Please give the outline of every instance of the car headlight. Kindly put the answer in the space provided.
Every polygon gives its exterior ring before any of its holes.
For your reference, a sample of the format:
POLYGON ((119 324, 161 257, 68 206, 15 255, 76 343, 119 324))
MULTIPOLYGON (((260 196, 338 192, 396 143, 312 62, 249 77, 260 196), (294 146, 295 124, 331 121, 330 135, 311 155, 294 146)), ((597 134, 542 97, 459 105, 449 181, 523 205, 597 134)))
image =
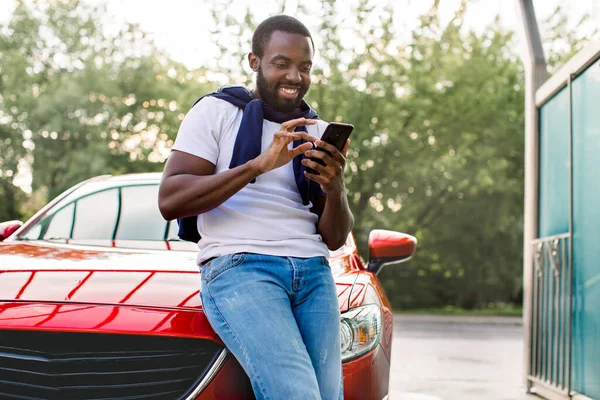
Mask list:
POLYGON ((381 311, 379 306, 375 304, 371 304, 351 309, 341 315, 341 349, 343 362, 356 358, 371 351, 379 342, 382 327, 381 324, 381 311))

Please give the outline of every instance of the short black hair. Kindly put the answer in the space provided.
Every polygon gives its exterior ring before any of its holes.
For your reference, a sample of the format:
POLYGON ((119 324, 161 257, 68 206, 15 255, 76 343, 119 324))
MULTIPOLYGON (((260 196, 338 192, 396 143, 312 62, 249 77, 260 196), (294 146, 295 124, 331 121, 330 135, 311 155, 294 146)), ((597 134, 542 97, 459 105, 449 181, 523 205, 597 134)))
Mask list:
POLYGON ((287 15, 277 15, 268 18, 259 24, 254 33, 252 39, 252 52, 259 57, 263 57, 264 49, 274 31, 282 31, 295 34, 299 34, 310 38, 314 52, 314 43, 311 34, 304 24, 295 18, 287 15))

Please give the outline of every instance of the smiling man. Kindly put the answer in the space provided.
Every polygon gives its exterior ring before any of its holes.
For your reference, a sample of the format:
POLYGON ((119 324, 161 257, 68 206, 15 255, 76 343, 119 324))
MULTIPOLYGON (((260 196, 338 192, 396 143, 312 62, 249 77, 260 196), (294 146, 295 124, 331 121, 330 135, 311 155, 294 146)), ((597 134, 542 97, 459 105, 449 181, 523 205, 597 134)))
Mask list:
POLYGON ((266 20, 257 27, 252 40, 252 51, 248 56, 250 67, 257 73, 255 90, 250 91, 240 86, 227 86, 198 100, 182 122, 172 153, 165 167, 159 194, 159 208, 166 219, 180 219, 180 236, 197 241, 199 249, 198 264, 201 269, 201 295, 204 312, 213 328, 240 363, 250 378, 257 399, 316 399, 335 400, 343 398, 340 345, 340 317, 335 284, 328 263, 329 252, 343 245, 353 225, 353 218, 347 203, 343 175, 348 141, 342 151, 319 140, 326 126, 303 99, 310 87, 314 45, 308 29, 295 18, 279 15, 266 20), (313 143, 329 151, 331 155, 313 149, 313 143), (319 171, 318 175, 307 172, 307 167, 319 171), (308 158, 321 158, 325 166, 308 158))

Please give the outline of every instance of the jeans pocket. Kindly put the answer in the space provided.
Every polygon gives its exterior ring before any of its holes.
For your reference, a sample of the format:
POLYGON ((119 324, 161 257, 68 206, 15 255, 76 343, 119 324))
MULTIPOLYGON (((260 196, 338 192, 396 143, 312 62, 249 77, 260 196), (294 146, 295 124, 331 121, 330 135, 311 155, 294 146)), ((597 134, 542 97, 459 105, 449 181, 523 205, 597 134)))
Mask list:
POLYGON ((225 255, 213 259, 204 265, 202 269, 205 281, 208 283, 212 281, 218 277, 226 271, 243 263, 246 257, 246 253, 237 253, 235 254, 225 255))

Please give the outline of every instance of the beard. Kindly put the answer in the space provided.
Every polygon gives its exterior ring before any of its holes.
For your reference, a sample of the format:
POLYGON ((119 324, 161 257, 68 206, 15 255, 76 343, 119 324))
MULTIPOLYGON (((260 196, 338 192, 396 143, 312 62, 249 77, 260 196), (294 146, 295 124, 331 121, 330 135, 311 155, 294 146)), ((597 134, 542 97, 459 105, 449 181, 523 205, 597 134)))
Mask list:
POLYGON ((263 102, 268 104, 278 111, 284 113, 290 113, 299 107, 304 97, 308 91, 308 88, 302 84, 287 84, 287 85, 299 87, 296 99, 289 99, 281 98, 279 94, 279 89, 281 85, 286 85, 286 83, 277 83, 270 87, 262 72, 262 67, 259 66, 256 83, 258 92, 263 102))

